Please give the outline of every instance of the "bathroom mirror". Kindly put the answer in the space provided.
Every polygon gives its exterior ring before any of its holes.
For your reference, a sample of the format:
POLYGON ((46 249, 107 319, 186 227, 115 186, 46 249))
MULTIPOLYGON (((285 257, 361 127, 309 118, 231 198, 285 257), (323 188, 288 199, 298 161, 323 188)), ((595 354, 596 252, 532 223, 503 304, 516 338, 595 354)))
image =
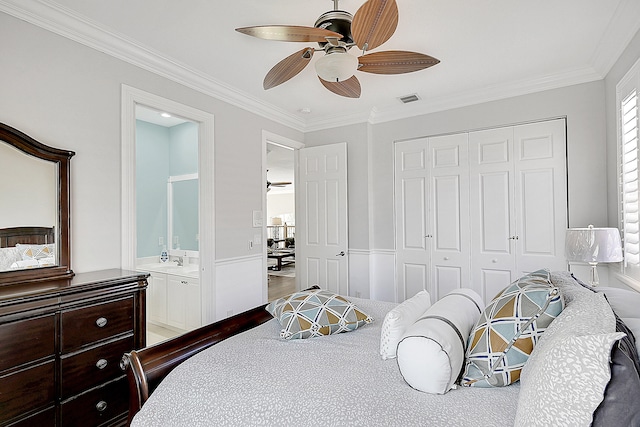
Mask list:
POLYGON ((168 185, 169 218, 168 223, 169 227, 167 236, 171 236, 171 250, 190 251, 199 251, 199 246, 198 237, 199 221, 198 214, 199 210, 198 195, 199 191, 197 174, 170 177, 168 185))
POLYGON ((0 204, 3 208, 0 217, 0 285, 50 280, 71 277, 73 273, 70 267, 70 222, 69 217, 70 199, 69 190, 70 160, 74 152, 46 146, 18 130, 4 124, 0 124, 0 204))

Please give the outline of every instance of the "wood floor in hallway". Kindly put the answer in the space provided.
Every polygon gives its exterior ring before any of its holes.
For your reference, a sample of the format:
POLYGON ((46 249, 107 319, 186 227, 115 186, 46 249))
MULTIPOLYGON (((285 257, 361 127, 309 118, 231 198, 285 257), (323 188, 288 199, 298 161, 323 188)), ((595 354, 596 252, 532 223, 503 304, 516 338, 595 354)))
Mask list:
POLYGON ((268 301, 272 301, 279 298, 283 297, 295 292, 295 277, 286 277, 282 276, 268 275, 268 301))

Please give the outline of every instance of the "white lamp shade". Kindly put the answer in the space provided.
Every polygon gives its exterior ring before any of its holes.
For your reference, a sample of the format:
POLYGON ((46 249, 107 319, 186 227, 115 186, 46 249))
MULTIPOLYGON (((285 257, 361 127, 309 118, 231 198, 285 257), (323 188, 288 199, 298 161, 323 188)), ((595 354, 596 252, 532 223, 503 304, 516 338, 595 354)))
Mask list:
POLYGON ((319 59, 315 64, 315 68, 318 76, 324 80, 331 82, 338 82, 346 80, 353 76, 358 66, 358 58, 346 52, 332 52, 334 53, 329 53, 319 59))
POLYGON ((279 217, 273 217, 271 221, 271 224, 274 225, 282 225, 282 219, 279 217))
POLYGON ((565 253, 569 262, 619 262, 623 260, 620 232, 617 228, 596 228, 590 226, 587 228, 576 228, 568 229, 566 233, 565 248, 565 253))

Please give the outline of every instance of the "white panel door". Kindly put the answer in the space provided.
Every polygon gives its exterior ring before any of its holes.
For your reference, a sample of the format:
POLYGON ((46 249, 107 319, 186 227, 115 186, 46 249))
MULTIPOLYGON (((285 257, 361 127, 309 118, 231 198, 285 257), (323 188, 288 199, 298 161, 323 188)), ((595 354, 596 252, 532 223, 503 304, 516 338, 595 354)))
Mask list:
POLYGON ((400 302, 413 296, 420 291, 425 289, 430 291, 429 278, 431 274, 430 261, 430 251, 432 235, 428 231, 428 208, 429 199, 428 195, 429 181, 428 139, 423 139, 395 143, 395 181, 396 245, 396 300, 400 302))
POLYGON ((296 260, 301 278, 301 285, 303 289, 316 284, 325 289, 344 295, 348 295, 348 216, 347 193, 347 150, 346 143, 335 144, 299 149, 299 187, 296 187, 302 201, 302 215, 297 219, 296 236, 296 260))
POLYGON ((565 119, 554 120, 470 133, 470 192, 472 243, 471 273, 474 285, 487 302, 519 276, 539 269, 565 270, 564 239, 567 222, 566 133, 565 119))
POLYGON ((429 233, 432 237, 428 239, 431 249, 430 293, 434 302, 453 290, 470 286, 470 246, 469 225, 468 134, 456 134, 429 138, 430 192, 429 233))
POLYGON ((486 302, 491 301, 495 295, 515 279, 517 273, 515 265, 516 225, 513 206, 514 195, 513 128, 501 128, 469 133, 470 208, 471 214, 471 266, 472 288, 480 294, 486 302))
POLYGON ((568 225, 567 212, 566 143, 565 119, 521 125, 514 128, 515 183, 517 222, 516 236, 518 237, 516 248, 518 274, 522 275, 543 268, 554 270, 566 270, 567 266, 564 253, 565 232, 568 225))

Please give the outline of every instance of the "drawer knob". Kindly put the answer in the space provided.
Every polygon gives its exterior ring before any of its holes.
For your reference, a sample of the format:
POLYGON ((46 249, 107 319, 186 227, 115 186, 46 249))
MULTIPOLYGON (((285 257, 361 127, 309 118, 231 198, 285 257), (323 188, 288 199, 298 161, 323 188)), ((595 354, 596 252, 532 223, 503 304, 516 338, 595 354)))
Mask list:
POLYGON ((95 323, 96 323, 97 326, 101 328, 105 326, 107 323, 107 319, 103 317, 101 317, 97 319, 95 323))
POLYGON ((103 412, 107 407, 107 403, 104 401, 100 401, 96 404, 96 408, 99 412, 103 412))
POLYGON ((103 359, 101 359, 96 362, 96 367, 99 369, 104 369, 107 365, 108 364, 107 360, 103 359))

